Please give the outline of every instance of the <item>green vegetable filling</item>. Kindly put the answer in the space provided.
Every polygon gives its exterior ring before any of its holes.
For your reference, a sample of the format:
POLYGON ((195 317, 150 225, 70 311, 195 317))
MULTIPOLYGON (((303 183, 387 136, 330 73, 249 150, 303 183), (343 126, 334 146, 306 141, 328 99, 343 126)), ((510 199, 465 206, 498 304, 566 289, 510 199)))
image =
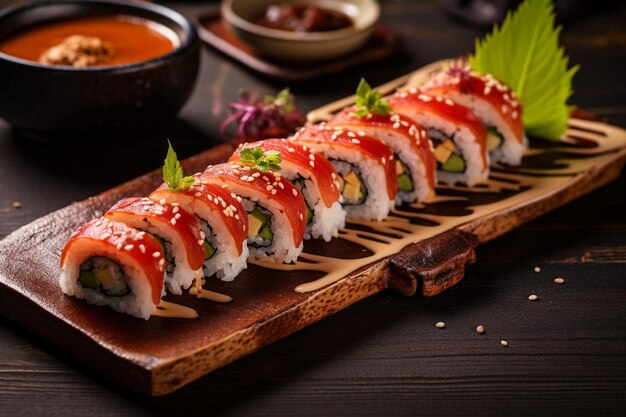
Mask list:
POLYGON ((215 248, 207 242, 205 241, 204 243, 205 259, 206 260, 210 258, 214 255, 215 251, 215 248))
POLYGON ((83 288, 100 289, 101 284, 96 274, 91 270, 84 271, 80 271, 79 280, 83 288))
POLYGON ((398 183, 398 187, 400 191, 405 192, 412 192, 414 189, 414 185, 407 165, 400 161, 396 155, 396 168, 398 183))
POLYGON ((252 238, 260 238, 270 242, 273 240, 273 233, 271 230, 271 214, 266 213, 257 206, 249 215, 249 225, 248 236, 252 238))
POLYGON ((307 203, 306 205, 306 218, 307 226, 312 220, 313 216, 313 212, 308 205, 307 203))
POLYGON ((465 172, 466 168, 466 162, 460 155, 452 153, 446 162, 442 164, 441 169, 448 172, 455 173, 461 173, 465 172))
POLYGON ((93 257, 81 265, 78 281, 83 288, 100 291, 110 296, 122 296, 131 292, 124 279, 124 275, 119 265, 108 259, 103 257, 93 257))

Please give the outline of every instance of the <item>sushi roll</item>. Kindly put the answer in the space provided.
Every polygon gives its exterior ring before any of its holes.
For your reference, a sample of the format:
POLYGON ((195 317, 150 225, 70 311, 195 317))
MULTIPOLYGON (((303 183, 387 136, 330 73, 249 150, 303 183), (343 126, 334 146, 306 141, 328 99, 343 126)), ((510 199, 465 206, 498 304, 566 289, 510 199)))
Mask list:
POLYGON ((403 202, 410 202, 423 201, 434 195, 436 163, 433 153, 432 146, 425 130, 412 120, 402 115, 393 113, 387 114, 371 113, 367 116, 358 116, 354 107, 342 110, 329 121, 329 125, 344 127, 358 132, 362 132, 383 142, 394 152, 396 173, 398 181, 398 192, 395 203, 399 205, 403 202))
POLYGON ((255 166, 246 165, 242 163, 227 163, 210 166, 202 173, 202 179, 208 183, 215 184, 228 190, 241 198, 248 216, 247 238, 250 258, 258 260, 266 260, 278 263, 284 262, 288 263, 295 262, 303 249, 303 240, 306 229, 306 205, 301 192, 281 175, 279 170, 269 169, 265 172, 255 166))
POLYGON ((434 155, 437 162, 437 180, 450 185, 460 182, 471 186, 487 180, 489 173, 489 157, 486 145, 486 131, 481 121, 466 107, 458 104, 449 99, 439 95, 431 95, 419 92, 415 87, 405 91, 398 91, 389 98, 389 104, 393 111, 414 120, 426 129, 434 147, 434 155))
POLYGON ((295 144, 312 148, 324 155, 334 167, 338 174, 339 184, 343 198, 343 204, 348 216, 356 219, 371 220, 381 220, 386 217, 394 206, 398 187, 398 183, 393 152, 386 145, 375 139, 366 135, 363 131, 353 131, 339 127, 333 127, 326 124, 320 124, 301 129, 290 140, 295 144))
POLYGON ((481 75, 471 70, 467 64, 456 64, 458 65, 435 73, 420 89, 427 94, 436 95, 441 95, 471 109, 474 113, 484 124, 487 130, 487 144, 492 162, 500 162, 511 165, 519 165, 524 152, 527 146, 527 141, 522 122, 522 106, 514 91, 491 75, 481 75))
POLYGON ((86 300, 89 304, 108 305, 116 311, 147 319, 160 301, 164 287, 165 263, 164 253, 157 239, 144 232, 105 218, 92 221, 80 227, 71 237, 62 252, 60 265, 63 270, 60 280, 60 286, 65 294, 86 300))
POLYGON ((247 215, 240 215, 245 212, 240 198, 226 189, 202 179, 202 174, 195 174, 193 183, 189 188, 182 190, 172 190, 164 183, 150 195, 151 199, 160 203, 167 203, 180 206, 184 210, 197 216, 201 223, 204 252, 204 267, 203 272, 206 277, 215 276, 224 281, 232 281, 241 271, 247 267, 246 261, 248 257, 247 234, 248 222, 247 215))
POLYGON ((202 267, 205 256, 204 240, 200 222, 195 216, 180 208, 177 204, 171 205, 165 202, 158 203, 148 198, 135 197, 121 200, 105 213, 104 217, 151 234, 160 244, 164 252, 166 265, 166 285, 170 292, 180 295, 183 289, 189 288, 195 279, 202 277, 202 267))
POLYGON ((316 154, 313 149, 303 146, 297 146, 285 139, 270 139, 257 142, 242 144, 234 153, 229 162, 240 162, 242 150, 255 147, 267 151, 278 151, 282 160, 280 173, 301 191, 304 197, 306 205, 306 214, 307 226, 305 238, 321 238, 327 241, 338 236, 338 229, 344 227, 346 214, 341 205, 340 200, 341 196, 334 168, 323 155, 316 154))

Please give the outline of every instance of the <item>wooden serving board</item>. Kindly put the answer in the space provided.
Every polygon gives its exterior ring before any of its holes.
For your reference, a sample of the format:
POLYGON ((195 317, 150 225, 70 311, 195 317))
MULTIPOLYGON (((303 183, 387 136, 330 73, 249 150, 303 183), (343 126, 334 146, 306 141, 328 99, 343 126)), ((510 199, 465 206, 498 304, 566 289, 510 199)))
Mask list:
MULTIPOLYGON (((573 118, 563 143, 532 142, 520 168, 495 167, 488 183, 474 188, 441 186, 437 190, 437 197, 430 203, 400 207, 383 222, 351 222, 333 242, 307 241, 301 260, 294 265, 274 266, 252 265, 232 283, 224 283, 216 279, 207 280, 205 288, 232 296, 232 303, 220 304, 186 294, 165 299, 196 310, 200 317, 188 320, 154 317, 146 321, 117 313, 106 307, 96 307, 63 294, 58 284, 60 252, 71 233, 81 224, 97 216, 123 197, 148 194, 160 184, 160 172, 152 172, 115 188, 47 215, 19 229, 0 242, 0 313, 16 322, 72 355, 77 361, 128 388, 149 395, 167 394, 212 371, 380 291, 391 289, 407 296, 419 291, 429 297, 453 285, 463 277, 465 265, 475 260, 475 247, 617 178, 626 161, 626 131, 609 125, 573 118)), ((207 165, 225 160, 233 150, 233 145, 224 144, 182 162, 186 172, 200 171, 207 165)), ((346 102, 339 102, 311 115, 315 118, 337 109, 346 102)), ((409 79, 404 77, 383 87, 388 90, 409 79)))

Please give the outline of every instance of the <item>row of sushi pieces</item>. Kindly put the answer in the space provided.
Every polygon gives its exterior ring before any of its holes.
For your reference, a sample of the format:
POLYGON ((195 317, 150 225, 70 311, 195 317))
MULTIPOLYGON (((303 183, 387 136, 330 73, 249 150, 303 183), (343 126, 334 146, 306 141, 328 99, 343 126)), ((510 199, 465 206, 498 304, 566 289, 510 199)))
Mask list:
POLYGON ((362 81, 359 87, 357 105, 343 109, 327 122, 304 127, 289 139, 274 139, 242 144, 226 163, 210 166, 203 172, 184 178, 175 156, 168 154, 164 168, 165 183, 147 197, 127 198, 120 201, 101 217, 81 226, 70 239, 62 253, 61 265, 64 270, 60 282, 65 293, 136 316, 148 319, 167 291, 177 295, 194 285, 200 289, 203 279, 214 275, 230 282, 245 268, 248 259, 290 263, 297 260, 306 238, 332 239, 345 224, 346 219, 383 220, 395 205, 427 201, 434 193, 436 182, 475 184, 488 178, 490 161, 514 165, 519 163, 526 145, 521 119, 522 108, 513 90, 492 77, 478 75, 465 68, 454 67, 436 73, 420 89, 404 88, 385 98, 362 81))

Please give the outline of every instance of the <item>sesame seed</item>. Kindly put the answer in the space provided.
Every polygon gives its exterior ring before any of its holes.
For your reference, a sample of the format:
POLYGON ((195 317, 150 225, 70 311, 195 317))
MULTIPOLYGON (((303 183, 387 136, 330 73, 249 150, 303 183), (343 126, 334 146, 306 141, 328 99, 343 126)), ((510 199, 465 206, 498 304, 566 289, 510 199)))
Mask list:
POLYGON ((292 152, 291 153, 295 152, 295 149, 291 147, 289 147, 288 150, 288 152, 292 152))
POLYGON ((17 201, 15 201, 12 203, 12 207, 16 209, 22 208, 22 206, 21 202, 17 201))
POLYGON ((124 246, 124 249, 128 251, 132 250, 134 247, 135 246, 131 244, 127 244, 129 245, 124 246))
POLYGON ((538 273, 541 272, 541 268, 539 266, 535 266, 537 267, 534 267, 534 272, 538 273))
POLYGON ((174 214, 178 213, 179 209, 179 207, 175 206, 174 206, 172 211, 174 214))
POLYGON ((439 323, 438 321, 435 325, 438 329, 442 329, 445 328, 445 323, 440 321, 439 323))
POLYGON ((141 253, 145 254, 146 248, 145 250, 145 245, 141 244, 139 246, 139 251, 140 249, 141 253))
POLYGON ((117 245, 116 243, 116 248, 117 250, 121 250, 122 246, 122 243, 118 243, 117 245))
POLYGON ((252 174, 252 178, 253 177, 257 178, 261 176, 262 175, 258 172, 256 172, 252 174))
POLYGON ((445 104, 447 104, 449 106, 453 106, 454 104, 454 102, 452 100, 448 99, 447 99, 445 100, 445 104))
POLYGON ((508 347, 508 342, 505 340, 501 340, 500 343, 503 347, 508 347))
POLYGON ((199 239, 198 241, 197 239, 197 242, 199 246, 203 246, 204 245, 204 241, 203 239, 199 239))
POLYGON ((565 282, 564 278, 560 277, 554 279, 554 282, 558 284, 563 284, 565 282))
POLYGON ((159 203, 162 205, 166 204, 166 199, 163 198, 159 200, 159 203))
POLYGON ((156 252, 153 252, 152 256, 155 258, 159 258, 161 255, 162 254, 158 251, 154 251, 156 252))
POLYGON ((315 155, 311 154, 309 155, 309 159, 314 161, 315 159, 315 155))
POLYGON ((240 216, 237 214, 236 215, 235 213, 234 218, 238 220, 240 219, 240 216))
POLYGON ((480 334, 484 334, 485 332, 484 326, 480 325, 476 327, 476 332, 480 334))
POLYGON ((111 235, 110 233, 106 233, 102 235, 101 238, 103 240, 104 240, 108 239, 111 235))
POLYGON ((197 192, 193 195, 196 197, 200 197, 201 196, 201 192, 197 192))
POLYGON ((400 123, 396 122, 397 123, 394 123, 392 127, 395 129, 398 129, 400 127, 400 123))
POLYGON ((365 132, 363 131, 357 131, 357 135, 362 137, 365 136, 365 132))
POLYGON ((294 188, 293 187, 292 192, 294 196, 298 196, 298 191, 294 188))
POLYGON ((385 165, 386 163, 386 159, 383 155, 382 160, 382 164, 385 165))
POLYGON ((355 144, 359 144, 360 142, 360 140, 356 139, 352 139, 351 142, 355 144))
POLYGON ((536 301, 538 298, 538 296, 534 294, 531 294, 528 298, 528 300, 532 301, 536 301))
POLYGON ((414 94, 417 93, 417 89, 415 88, 410 88, 409 91, 410 94, 414 94))
POLYGON ((170 204, 172 205, 171 206, 175 207, 179 207, 179 203, 175 202, 174 202, 170 204))
POLYGON ((177 223, 175 218, 172 218, 170 221, 170 222, 172 225, 176 225, 176 223, 177 223))
POLYGON ((274 195, 278 192, 277 191, 276 189, 272 189, 271 192, 272 195, 274 195))
POLYGON ((302 222, 304 219, 303 214, 301 213, 299 213, 299 217, 302 222))
POLYGON ((165 259, 163 258, 162 257, 159 261, 159 266, 162 267, 163 267, 165 263, 165 259))

